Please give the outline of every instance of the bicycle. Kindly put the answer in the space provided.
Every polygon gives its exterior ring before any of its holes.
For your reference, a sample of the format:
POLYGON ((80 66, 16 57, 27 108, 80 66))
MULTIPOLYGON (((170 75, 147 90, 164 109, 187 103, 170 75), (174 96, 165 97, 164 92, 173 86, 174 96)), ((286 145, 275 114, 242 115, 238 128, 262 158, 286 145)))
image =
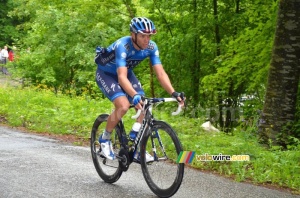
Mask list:
MULTIPOLYGON (((180 142, 175 132, 169 124, 163 121, 156 120, 152 113, 153 106, 166 102, 177 102, 176 98, 149 98, 143 97, 142 99, 144 103, 142 110, 138 110, 136 115, 131 117, 134 119, 138 118, 141 112, 144 116, 141 128, 134 141, 129 141, 128 135, 126 133, 123 120, 120 121, 114 129, 112 133, 111 139, 116 158, 115 160, 108 160, 100 154, 101 148, 97 138, 98 138, 103 131, 106 125, 108 114, 102 114, 98 116, 93 125, 91 133, 91 150, 94 166, 99 176, 107 183, 114 183, 120 178, 123 172, 128 170, 129 166, 132 162, 140 163, 144 178, 147 184, 153 193, 160 197, 169 197, 175 194, 181 185, 184 173, 184 163, 175 163, 181 151, 183 150, 180 142), (145 152, 151 153, 154 158, 154 161, 146 162, 145 152), (135 151, 139 152, 140 147, 140 161, 137 161, 134 157, 135 151)), ((172 115, 176 115, 180 113, 181 107, 179 103, 177 111, 172 113, 172 115)))

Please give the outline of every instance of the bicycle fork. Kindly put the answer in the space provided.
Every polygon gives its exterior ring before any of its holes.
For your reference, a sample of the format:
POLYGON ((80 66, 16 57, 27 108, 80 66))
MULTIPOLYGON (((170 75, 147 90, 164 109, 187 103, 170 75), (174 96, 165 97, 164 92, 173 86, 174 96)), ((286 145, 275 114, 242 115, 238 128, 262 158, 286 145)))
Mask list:
POLYGON ((155 129, 154 132, 154 134, 151 133, 151 137, 150 135, 151 141, 152 149, 154 157, 154 161, 165 160, 169 159, 168 158, 165 151, 163 144, 163 143, 159 134, 158 129, 155 129), (156 146, 154 140, 157 139, 162 152, 163 152, 164 156, 165 157, 162 157, 158 158, 157 155, 157 151, 156 146))

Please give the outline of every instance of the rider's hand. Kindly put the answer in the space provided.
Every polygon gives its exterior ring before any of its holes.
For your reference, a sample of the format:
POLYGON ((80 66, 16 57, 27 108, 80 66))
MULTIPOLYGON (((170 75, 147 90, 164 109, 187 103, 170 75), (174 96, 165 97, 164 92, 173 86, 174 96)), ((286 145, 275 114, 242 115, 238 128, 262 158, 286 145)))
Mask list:
POLYGON ((140 103, 142 101, 141 97, 143 97, 139 94, 137 94, 133 96, 133 100, 132 101, 134 105, 137 109, 141 109, 142 107, 140 103))
POLYGON ((174 91, 172 94, 173 97, 177 99, 176 100, 180 103, 184 105, 185 98, 184 93, 185 92, 178 92, 174 91))

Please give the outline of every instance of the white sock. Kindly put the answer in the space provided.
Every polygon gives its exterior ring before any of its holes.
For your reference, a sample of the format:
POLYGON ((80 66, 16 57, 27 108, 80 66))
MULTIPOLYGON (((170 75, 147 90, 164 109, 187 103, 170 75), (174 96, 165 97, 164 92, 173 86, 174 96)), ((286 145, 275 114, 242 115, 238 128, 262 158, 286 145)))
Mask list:
POLYGON ((102 136, 102 139, 111 139, 111 132, 107 132, 105 129, 102 136))

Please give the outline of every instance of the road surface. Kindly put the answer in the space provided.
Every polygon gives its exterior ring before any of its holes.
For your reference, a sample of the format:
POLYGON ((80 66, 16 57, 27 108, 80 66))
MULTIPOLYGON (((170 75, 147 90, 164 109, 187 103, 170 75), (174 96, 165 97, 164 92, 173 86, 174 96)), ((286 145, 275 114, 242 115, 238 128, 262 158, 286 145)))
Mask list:
MULTIPOLYGON (((89 147, 73 146, 69 144, 45 137, 22 132, 6 127, 0 127, 0 198, 27 198, 31 197, 52 198, 62 197, 64 198, 73 197, 71 198, 116 197, 128 198, 137 197, 156 197, 151 191, 144 180, 139 164, 132 164, 130 167, 115 184, 108 184, 103 182, 97 174, 93 165, 90 153, 89 147)), ((174 197, 195 198, 232 198, 236 197, 255 198, 259 197, 266 198, 275 198, 300 197, 289 193, 244 183, 240 183, 214 175, 186 168, 183 182, 180 188, 174 197)))

